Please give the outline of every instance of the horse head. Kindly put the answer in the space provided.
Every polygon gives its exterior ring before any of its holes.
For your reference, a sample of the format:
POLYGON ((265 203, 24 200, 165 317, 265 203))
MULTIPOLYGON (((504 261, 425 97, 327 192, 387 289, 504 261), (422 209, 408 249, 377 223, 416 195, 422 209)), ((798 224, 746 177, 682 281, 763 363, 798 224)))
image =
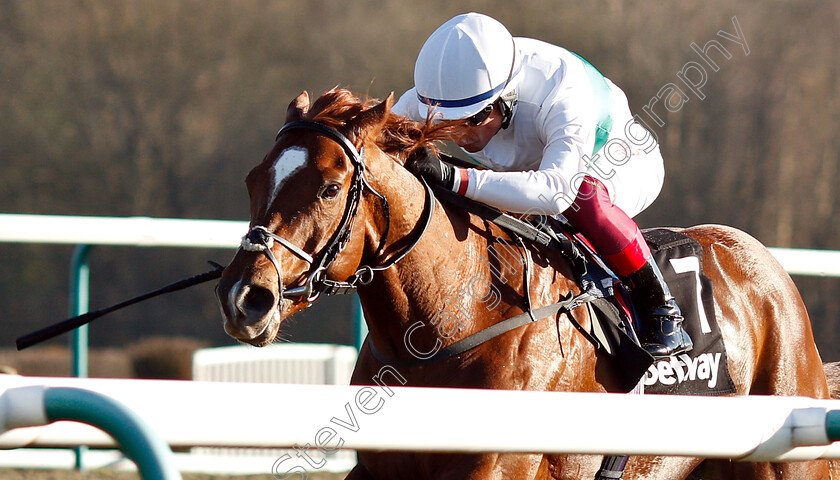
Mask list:
MULTIPOLYGON (((286 121, 269 153, 247 176, 246 183, 250 198, 250 229, 233 259, 224 272, 216 290, 227 333, 239 340, 257 346, 267 345, 276 338, 282 322, 291 315, 311 305, 329 283, 344 285, 363 283, 372 276, 372 269, 359 269, 363 256, 382 253, 389 225, 387 201, 368 181, 367 164, 389 156, 384 154, 381 144, 384 124, 401 125, 407 121, 390 114, 391 96, 379 104, 359 101, 345 90, 331 90, 310 106, 309 96, 305 91, 291 102, 286 113, 286 121)), ((388 135, 384 143, 393 143, 394 135, 388 135)), ((415 148, 421 143, 411 141, 415 148)))

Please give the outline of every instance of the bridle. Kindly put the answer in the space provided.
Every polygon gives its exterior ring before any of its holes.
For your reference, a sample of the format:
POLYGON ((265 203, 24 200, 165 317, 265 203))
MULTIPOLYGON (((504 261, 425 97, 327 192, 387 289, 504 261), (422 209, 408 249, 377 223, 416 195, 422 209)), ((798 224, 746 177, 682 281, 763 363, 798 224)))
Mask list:
MULTIPOLYGON (((387 269, 403 258, 417 245, 429 226, 435 209, 435 196, 430 186, 420 177, 426 192, 424 210, 418 223, 421 228, 413 240, 376 266, 363 265, 344 282, 326 278, 330 267, 347 243, 363 192, 366 188, 381 200, 384 207, 386 226, 374 257, 380 256, 387 239, 390 208, 386 197, 377 192, 365 179, 364 150, 358 150, 343 134, 328 126, 310 121, 296 121, 285 125, 278 133, 277 138, 293 129, 307 129, 323 135, 337 142, 344 150, 354 167, 353 175, 344 214, 338 227, 327 245, 316 255, 311 255, 288 240, 259 225, 252 227, 241 243, 241 250, 264 252, 278 272, 280 300, 286 297, 302 297, 309 305, 322 295, 354 293, 359 285, 366 285, 372 282, 375 272, 387 269), (284 289, 280 265, 272 251, 275 242, 283 246, 293 254, 310 264, 307 278, 302 286, 284 289)), ((442 187, 438 192, 458 199, 454 203, 473 213, 493 222, 510 232, 525 252, 523 276, 525 311, 441 348, 432 355, 422 357, 413 352, 414 359, 386 358, 368 337, 368 344, 373 357, 384 364, 412 367, 417 367, 451 358, 512 330, 552 316, 562 311, 568 312, 598 297, 585 290, 575 296, 571 292, 557 303, 536 309, 531 308, 530 283, 532 272, 532 260, 522 239, 528 239, 546 246, 556 243, 562 250, 567 245, 531 225, 488 206, 472 202, 442 187)), ((579 331, 598 348, 599 342, 580 325, 573 321, 579 331)), ((410 334, 414 327, 405 333, 410 334)))
POLYGON ((372 282, 375 272, 389 268, 403 258, 417 245, 430 224, 434 209, 434 196, 429 186, 423 181, 426 192, 426 201, 421 219, 422 228, 414 240, 376 266, 364 265, 359 267, 355 273, 346 280, 340 281, 327 278, 330 268, 349 241, 364 189, 368 190, 382 201, 385 220, 385 229, 374 257, 380 256, 385 247, 390 227, 390 207, 387 199, 370 185, 365 176, 364 148, 357 149, 349 139, 334 128, 312 121, 294 121, 285 125, 279 130, 275 142, 282 135, 293 130, 310 130, 329 138, 341 146, 354 168, 344 213, 336 230, 328 243, 319 253, 311 255, 290 241, 270 231, 265 226, 255 225, 242 239, 240 250, 264 252, 277 271, 279 300, 287 297, 302 298, 310 304, 322 295, 347 294, 354 293, 359 285, 366 285, 372 282), (275 241, 310 265, 304 285, 287 289, 282 285, 282 272, 279 262, 272 251, 275 241))

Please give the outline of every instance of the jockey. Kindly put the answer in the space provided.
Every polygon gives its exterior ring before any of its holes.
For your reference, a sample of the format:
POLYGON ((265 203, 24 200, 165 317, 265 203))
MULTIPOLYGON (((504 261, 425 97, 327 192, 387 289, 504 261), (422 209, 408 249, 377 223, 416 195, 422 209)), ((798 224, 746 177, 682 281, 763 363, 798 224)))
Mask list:
POLYGON ((682 328, 683 317, 668 288, 633 217, 650 205, 660 192, 664 177, 663 161, 655 138, 632 117, 624 92, 581 57, 565 49, 533 39, 513 37, 501 23, 483 14, 470 13, 456 16, 442 25, 427 39, 416 60, 414 75, 415 87, 404 93, 392 109, 394 113, 422 122, 430 115, 436 120, 461 122, 452 138, 464 150, 477 168, 460 168, 444 162, 427 151, 410 162, 407 167, 423 177, 467 197, 513 213, 525 214, 562 215, 586 238, 631 291, 632 298, 642 318, 641 345, 655 357, 672 355, 693 349, 692 341, 682 328))

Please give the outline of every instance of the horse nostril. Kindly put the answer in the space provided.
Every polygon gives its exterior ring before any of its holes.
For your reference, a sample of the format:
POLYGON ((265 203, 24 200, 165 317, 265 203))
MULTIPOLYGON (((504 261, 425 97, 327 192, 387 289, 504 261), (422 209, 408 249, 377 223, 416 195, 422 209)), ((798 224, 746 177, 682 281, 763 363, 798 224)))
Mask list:
POLYGON ((243 288, 237 303, 237 307, 241 312, 250 317, 261 318, 270 312, 275 305, 275 297, 272 291, 260 286, 252 285, 243 288))

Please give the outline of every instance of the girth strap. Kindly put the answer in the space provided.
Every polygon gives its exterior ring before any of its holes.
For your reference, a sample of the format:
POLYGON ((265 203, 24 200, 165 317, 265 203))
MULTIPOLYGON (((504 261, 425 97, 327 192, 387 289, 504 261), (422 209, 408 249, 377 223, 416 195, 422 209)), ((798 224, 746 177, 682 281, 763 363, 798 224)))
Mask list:
POLYGON ((397 359, 388 358, 375 347, 369 336, 367 342, 375 359, 383 363, 398 367, 418 367, 446 360, 472 349, 483 343, 510 331, 542 319, 547 318, 561 311, 569 312, 577 307, 594 299, 590 294, 585 293, 575 296, 569 293, 564 299, 557 303, 519 314, 475 333, 439 350, 433 355, 425 359, 421 359, 416 357, 408 359, 397 358, 397 359))

